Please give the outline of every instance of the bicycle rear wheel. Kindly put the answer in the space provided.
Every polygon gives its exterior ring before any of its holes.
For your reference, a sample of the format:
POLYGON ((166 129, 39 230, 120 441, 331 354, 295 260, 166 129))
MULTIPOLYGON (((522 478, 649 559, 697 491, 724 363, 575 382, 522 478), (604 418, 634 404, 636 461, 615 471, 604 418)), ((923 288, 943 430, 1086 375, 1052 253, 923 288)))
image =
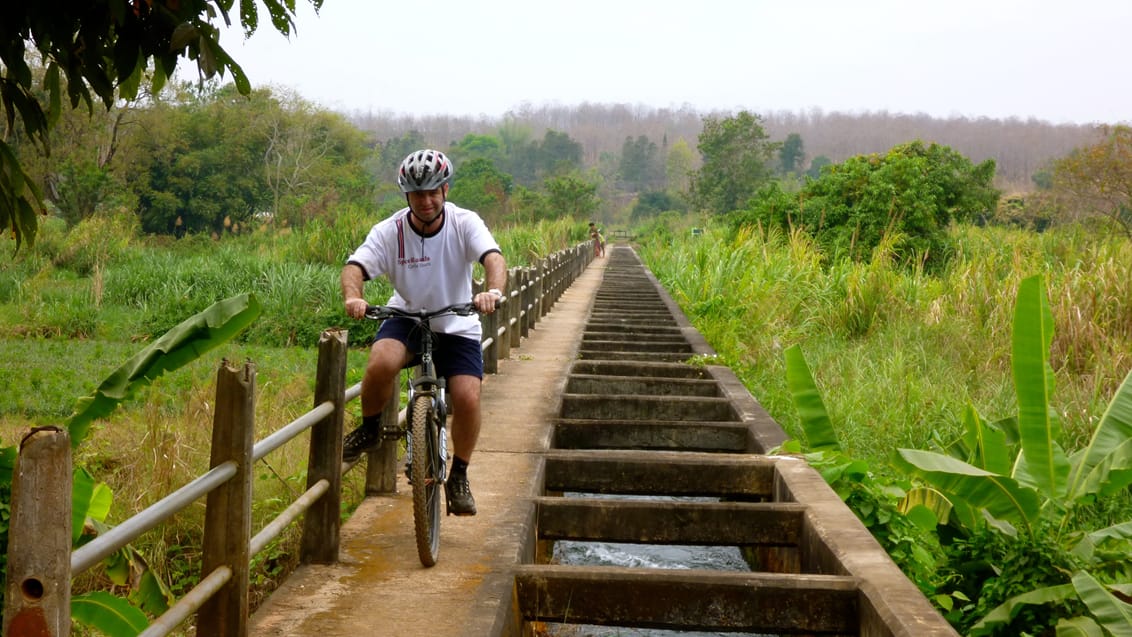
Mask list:
POLYGON ((417 395, 410 406, 412 418, 411 426, 412 448, 411 476, 415 535, 418 553, 421 563, 428 568, 435 565, 438 559, 440 540, 440 517, 443 486, 439 477, 439 427, 435 412, 432 408, 431 397, 427 395, 417 395))

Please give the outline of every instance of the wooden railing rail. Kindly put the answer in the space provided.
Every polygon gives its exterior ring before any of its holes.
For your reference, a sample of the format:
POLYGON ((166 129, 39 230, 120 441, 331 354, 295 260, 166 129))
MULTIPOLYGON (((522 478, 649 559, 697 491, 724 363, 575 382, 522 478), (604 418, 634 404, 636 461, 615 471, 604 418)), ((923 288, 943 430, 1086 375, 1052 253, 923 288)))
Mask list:
MULTIPOLYGON (((299 556, 302 563, 332 563, 338 560, 342 476, 354 466, 340 462, 346 404, 361 395, 360 383, 346 388, 347 331, 329 328, 320 337, 313 409, 254 443, 256 372, 253 362, 235 368, 225 359, 218 369, 210 464, 210 470, 83 546, 71 551, 71 453, 67 432, 57 428, 33 429, 21 444, 13 475, 3 633, 7 637, 65 637, 70 635, 71 580, 203 497, 207 498, 200 582, 140 634, 145 637, 167 636, 194 613, 198 616, 196 634, 217 637, 245 637, 249 626, 249 561, 302 515, 304 521, 299 556), (254 463, 310 429, 307 489, 253 537, 251 526, 254 463)), ((586 242, 546 257, 533 267, 509 270, 509 290, 498 312, 482 318, 485 373, 498 373, 498 361, 508 357, 592 260, 591 244, 586 242)), ((397 444, 390 442, 368 455, 365 493, 389 493, 396 487, 397 444)), ((405 418, 394 398, 382 416, 388 419, 405 418)))

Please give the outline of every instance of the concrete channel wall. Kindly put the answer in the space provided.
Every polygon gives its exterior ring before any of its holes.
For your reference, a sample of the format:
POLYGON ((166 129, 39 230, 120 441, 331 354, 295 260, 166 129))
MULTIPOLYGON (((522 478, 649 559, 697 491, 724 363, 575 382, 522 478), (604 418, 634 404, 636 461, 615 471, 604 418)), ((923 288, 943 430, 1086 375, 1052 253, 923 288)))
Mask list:
POLYGON ((513 603, 498 618, 495 635, 539 635, 541 623, 583 624, 773 634, 930 637, 956 634, 817 473, 799 458, 765 455, 786 436, 728 368, 710 364, 713 352, 629 246, 614 246, 561 401, 552 444, 544 459, 542 497, 537 499, 525 563, 516 570, 513 603), (750 572, 573 566, 551 563, 551 547, 560 540, 741 547, 753 568, 750 572), (684 498, 642 498, 634 496, 689 496, 684 498))

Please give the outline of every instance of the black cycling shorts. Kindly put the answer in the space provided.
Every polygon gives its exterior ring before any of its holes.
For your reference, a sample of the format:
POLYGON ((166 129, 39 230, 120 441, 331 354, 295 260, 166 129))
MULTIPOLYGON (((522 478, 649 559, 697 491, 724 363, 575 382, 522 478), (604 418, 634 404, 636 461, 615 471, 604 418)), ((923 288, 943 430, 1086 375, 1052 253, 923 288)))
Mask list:
MULTIPOLYGON (((455 335, 434 332, 433 357, 438 375, 445 378, 457 375, 470 375, 482 379, 483 375, 483 361, 481 343, 477 340, 455 335)), ((402 317, 393 317, 384 321, 380 327, 374 340, 393 339, 402 342, 414 356, 407 368, 420 364, 420 339, 417 331, 421 325, 414 320, 402 317)))

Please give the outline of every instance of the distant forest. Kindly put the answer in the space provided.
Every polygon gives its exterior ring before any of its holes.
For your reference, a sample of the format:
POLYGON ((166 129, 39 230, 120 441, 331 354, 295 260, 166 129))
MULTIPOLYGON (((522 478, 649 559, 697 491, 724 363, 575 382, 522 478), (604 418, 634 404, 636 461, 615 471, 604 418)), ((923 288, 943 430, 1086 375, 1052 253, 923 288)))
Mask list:
MULTIPOLYGON (((805 154, 803 165, 807 169, 815 158, 824 157, 835 163, 857 155, 886 152, 895 145, 915 140, 947 145, 976 163, 993 158, 997 166, 996 185, 1006 192, 1028 192, 1036 187, 1031 177, 1045 168, 1050 160, 1065 156, 1071 150, 1097 142, 1100 138, 1094 125, 1054 124, 1037 119, 934 118, 925 114, 896 114, 883 111, 858 113, 810 111, 754 113, 762 118, 764 128, 774 141, 784 141, 791 133, 801 136, 805 154)), ((682 138, 694 150, 705 117, 728 117, 730 112, 702 112, 689 108, 680 109, 584 103, 576 106, 524 106, 498 118, 449 116, 441 115, 416 117, 386 112, 355 112, 345 114, 352 123, 381 141, 399 137, 415 129, 429 144, 444 148, 454 144, 468 134, 491 134, 505 123, 527 127, 536 139, 547 130, 562 131, 583 146, 585 166, 597 166, 603 155, 619 156, 626 138, 644 136, 661 148, 682 138)))

